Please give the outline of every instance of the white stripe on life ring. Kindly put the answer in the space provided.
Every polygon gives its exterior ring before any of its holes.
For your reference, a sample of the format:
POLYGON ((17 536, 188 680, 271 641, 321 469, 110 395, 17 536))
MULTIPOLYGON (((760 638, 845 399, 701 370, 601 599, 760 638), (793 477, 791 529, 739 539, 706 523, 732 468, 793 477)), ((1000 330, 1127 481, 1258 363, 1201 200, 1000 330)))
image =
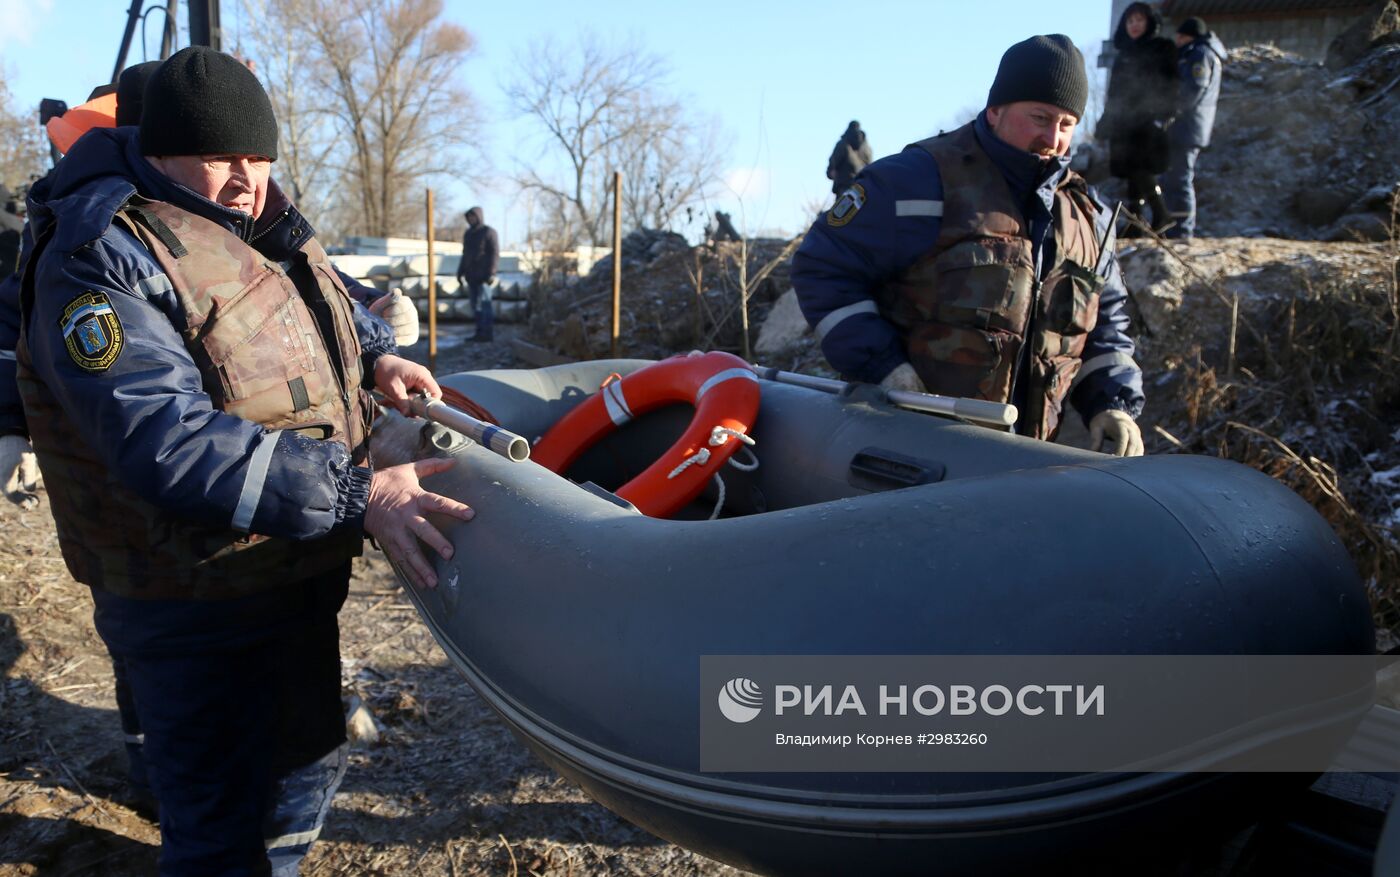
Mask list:
POLYGON ((621 380, 615 380, 603 387, 603 396, 607 412, 614 425, 620 426, 633 419, 633 415, 623 393, 621 380))
POLYGON ((730 368, 717 373, 705 381, 698 390, 695 398, 697 402, 711 389, 715 386, 726 381, 734 379, 746 379, 757 383, 757 377, 751 370, 743 368, 730 368))

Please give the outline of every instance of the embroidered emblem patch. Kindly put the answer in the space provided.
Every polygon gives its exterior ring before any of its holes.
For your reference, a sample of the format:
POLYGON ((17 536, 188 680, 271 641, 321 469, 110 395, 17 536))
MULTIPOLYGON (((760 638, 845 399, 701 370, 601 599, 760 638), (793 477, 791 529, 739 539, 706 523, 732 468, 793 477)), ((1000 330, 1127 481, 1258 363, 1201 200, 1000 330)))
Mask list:
POLYGON ((115 362, 124 345, 124 332, 106 294, 89 290, 74 299, 64 310, 60 323, 66 346, 71 358, 79 367, 91 372, 105 371, 115 362))
POLYGON ((1207 67, 1205 63, 1196 63, 1192 69, 1193 78, 1198 85, 1204 85, 1208 80, 1209 76, 1207 67))
POLYGON ((860 184, 854 184, 839 196, 832 208, 828 211, 827 218, 828 225, 835 227, 840 227, 849 223, 855 216, 864 204, 866 199, 866 192, 860 184))

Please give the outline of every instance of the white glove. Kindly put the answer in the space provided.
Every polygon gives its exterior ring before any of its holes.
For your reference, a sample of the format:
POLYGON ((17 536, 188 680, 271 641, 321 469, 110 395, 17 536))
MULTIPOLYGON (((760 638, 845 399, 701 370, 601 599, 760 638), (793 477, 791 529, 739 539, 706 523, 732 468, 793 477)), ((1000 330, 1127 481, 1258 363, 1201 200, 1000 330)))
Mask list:
POLYGON ((402 295, 401 289, 395 287, 389 294, 381 297, 369 305, 369 311, 384 320, 394 332, 396 344, 401 347, 413 345, 418 341, 420 333, 419 317, 416 309, 411 301, 402 295))
POLYGON ((37 465, 37 460, 29 440, 21 435, 7 435, 0 438, 0 478, 4 478, 4 490, 7 498, 28 511, 38 505, 38 497, 34 494, 42 485, 42 478, 37 465))
POLYGON ((1144 455, 1144 446, 1140 428, 1126 412, 1116 409, 1106 409, 1093 417, 1090 422, 1090 450, 1099 451, 1106 437, 1114 442, 1113 450, 1105 452, 1122 457, 1131 457, 1144 455))
POLYGON ((880 381, 879 387, 888 390, 898 390, 925 393, 927 390, 911 364, 906 362, 899 365, 880 381))

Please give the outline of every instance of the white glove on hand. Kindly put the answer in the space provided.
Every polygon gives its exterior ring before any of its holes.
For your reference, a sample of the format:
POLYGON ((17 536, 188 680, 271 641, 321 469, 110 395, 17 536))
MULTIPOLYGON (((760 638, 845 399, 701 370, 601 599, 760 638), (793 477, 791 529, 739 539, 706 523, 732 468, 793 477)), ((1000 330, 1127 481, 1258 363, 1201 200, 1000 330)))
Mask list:
POLYGON ((1090 450, 1099 451, 1107 437, 1114 442, 1113 450, 1105 452, 1122 457, 1142 456, 1145 452, 1140 428, 1126 412, 1116 409, 1107 409, 1094 416, 1090 422, 1090 450))
POLYGON ((906 362, 899 365, 886 376, 878 385, 882 388, 888 390, 898 390, 925 393, 927 390, 911 364, 906 362))
POLYGON ((394 332, 396 344, 401 347, 413 345, 419 340, 420 331, 419 316, 411 300, 404 296, 400 288, 394 288, 389 294, 381 297, 369 305, 369 311, 384 320, 394 332))
POLYGON ((0 436, 0 478, 4 478, 4 490, 7 498, 27 510, 35 508, 39 502, 35 492, 42 486, 42 479, 30 441, 25 437, 17 435, 0 436))

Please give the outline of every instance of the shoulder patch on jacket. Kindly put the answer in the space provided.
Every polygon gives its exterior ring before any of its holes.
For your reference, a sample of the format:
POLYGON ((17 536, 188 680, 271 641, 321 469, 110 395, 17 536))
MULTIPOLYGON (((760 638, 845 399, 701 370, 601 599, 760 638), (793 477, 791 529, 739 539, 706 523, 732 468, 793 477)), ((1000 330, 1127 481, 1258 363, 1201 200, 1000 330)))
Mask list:
POLYGON ((866 192, 860 184, 854 184, 843 192, 828 212, 827 219, 828 225, 835 227, 840 227, 849 223, 855 216, 864 204, 866 200, 866 192))
POLYGON ((89 290, 74 298, 65 308, 59 322, 69 354, 75 364, 89 372, 103 372, 115 362, 124 345, 124 331, 106 293, 89 290))

